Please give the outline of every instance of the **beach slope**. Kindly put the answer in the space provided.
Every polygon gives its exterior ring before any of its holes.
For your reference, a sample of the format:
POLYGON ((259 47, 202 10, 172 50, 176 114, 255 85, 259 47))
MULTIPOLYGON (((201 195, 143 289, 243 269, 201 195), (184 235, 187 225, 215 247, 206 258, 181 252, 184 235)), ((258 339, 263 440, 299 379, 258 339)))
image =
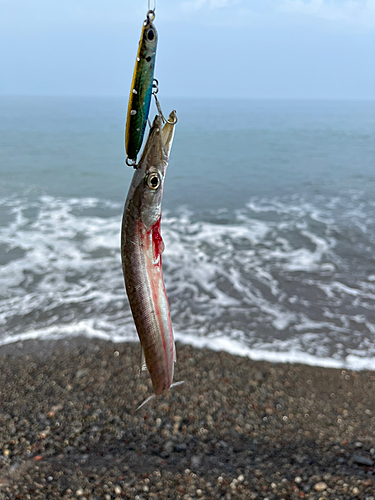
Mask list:
POLYGON ((165 499, 301 499, 374 499, 375 423, 375 371, 356 372, 298 365, 261 362, 178 344, 175 381, 184 380, 185 384, 171 390, 167 395, 154 399, 136 413, 135 408, 153 391, 147 374, 139 374, 140 348, 137 344, 114 344, 104 341, 76 338, 68 341, 32 341, 0 347, 0 499, 7 499, 165 499))

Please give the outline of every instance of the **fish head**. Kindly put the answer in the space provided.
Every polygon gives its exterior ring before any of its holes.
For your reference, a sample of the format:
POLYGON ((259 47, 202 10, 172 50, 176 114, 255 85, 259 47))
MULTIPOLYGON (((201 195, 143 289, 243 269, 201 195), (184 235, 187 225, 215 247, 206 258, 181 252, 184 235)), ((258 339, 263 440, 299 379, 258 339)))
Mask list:
POLYGON ((160 116, 156 115, 149 134, 143 153, 136 172, 138 179, 137 183, 141 200, 138 206, 140 207, 140 216, 145 227, 148 231, 160 219, 161 213, 161 206, 165 176, 168 163, 168 157, 172 145, 174 134, 174 126, 176 121, 172 122, 163 126, 162 120, 160 116), (165 132, 166 125, 169 125, 168 133, 165 132))

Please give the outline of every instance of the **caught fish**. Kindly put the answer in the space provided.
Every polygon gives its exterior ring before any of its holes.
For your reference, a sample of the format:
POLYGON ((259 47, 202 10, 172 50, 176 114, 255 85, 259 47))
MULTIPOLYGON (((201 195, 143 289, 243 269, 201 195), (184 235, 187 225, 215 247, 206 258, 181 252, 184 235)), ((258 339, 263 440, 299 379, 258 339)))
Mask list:
POLYGON ((124 208, 121 236, 121 258, 126 290, 147 368, 151 376, 155 396, 162 394, 172 386, 176 353, 168 301, 163 279, 161 255, 164 249, 164 244, 160 233, 161 207, 164 181, 177 118, 175 111, 172 111, 166 124, 162 128, 162 118, 156 115, 141 158, 134 173, 124 208))
POLYGON ((127 164, 135 165, 137 155, 141 147, 149 112, 152 94, 157 42, 158 39, 157 32, 153 23, 154 15, 153 11, 149 11, 143 25, 134 71, 129 100, 125 134, 125 148, 127 156, 127 164))

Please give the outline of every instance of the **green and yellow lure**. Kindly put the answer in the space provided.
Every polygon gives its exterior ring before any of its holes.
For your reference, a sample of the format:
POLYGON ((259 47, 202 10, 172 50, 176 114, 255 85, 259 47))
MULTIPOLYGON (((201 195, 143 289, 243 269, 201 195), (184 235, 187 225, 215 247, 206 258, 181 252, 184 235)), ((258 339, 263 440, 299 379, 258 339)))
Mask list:
POLYGON ((137 155, 141 147, 149 113, 151 101, 154 77, 154 69, 155 65, 157 41, 158 37, 153 21, 155 16, 154 11, 149 10, 146 19, 143 24, 132 82, 128 108, 125 135, 125 149, 127 156, 126 163, 131 166, 135 165, 137 155))

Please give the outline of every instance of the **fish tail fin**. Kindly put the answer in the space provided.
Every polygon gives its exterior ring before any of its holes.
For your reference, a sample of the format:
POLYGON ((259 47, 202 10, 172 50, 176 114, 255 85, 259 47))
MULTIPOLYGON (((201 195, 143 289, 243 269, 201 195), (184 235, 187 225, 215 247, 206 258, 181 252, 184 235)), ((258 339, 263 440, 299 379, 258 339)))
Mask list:
POLYGON ((145 405, 152 399, 155 397, 155 394, 152 395, 146 398, 146 400, 141 403, 137 408, 135 411, 136 413, 139 410, 145 405))
MULTIPOLYGON (((134 413, 138 411, 152 399, 156 397, 156 395, 154 394, 152 394, 143 401, 137 408, 134 413)), ((177 386, 184 384, 185 381, 179 381, 171 384, 172 385, 168 388, 170 389, 177 386)))
POLYGON ((170 389, 177 386, 184 384, 185 381, 177 381, 179 382, 175 382, 171 384, 170 389))

